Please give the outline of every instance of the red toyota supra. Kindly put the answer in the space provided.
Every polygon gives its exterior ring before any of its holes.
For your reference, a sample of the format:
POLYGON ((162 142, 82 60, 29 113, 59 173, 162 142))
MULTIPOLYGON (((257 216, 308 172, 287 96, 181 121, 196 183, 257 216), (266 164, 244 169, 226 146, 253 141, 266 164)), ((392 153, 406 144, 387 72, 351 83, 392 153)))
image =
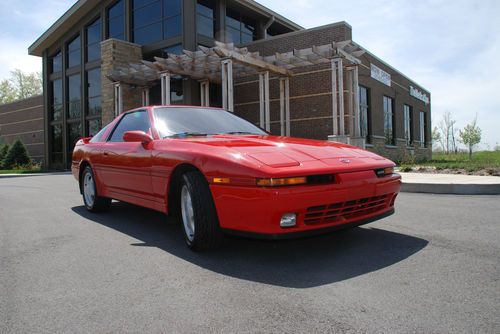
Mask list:
POLYGON ((386 217, 394 212, 394 203, 400 188, 400 176, 394 173, 394 163, 380 156, 356 147, 332 142, 273 136, 250 123, 222 109, 201 107, 158 106, 140 108, 123 113, 93 137, 80 139, 76 144, 73 154, 72 171, 79 184, 85 206, 89 211, 98 212, 109 208, 113 199, 157 210, 179 218, 182 224, 187 245, 194 250, 204 250, 217 247, 226 233, 257 237, 280 238, 301 236, 361 225, 386 217))

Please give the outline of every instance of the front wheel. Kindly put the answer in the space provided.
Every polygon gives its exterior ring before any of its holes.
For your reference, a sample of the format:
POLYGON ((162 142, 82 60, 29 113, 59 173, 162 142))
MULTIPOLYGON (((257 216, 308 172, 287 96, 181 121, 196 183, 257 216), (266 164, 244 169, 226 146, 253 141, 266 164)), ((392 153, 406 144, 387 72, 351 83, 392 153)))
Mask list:
POLYGON ((91 212, 101 212, 106 210, 110 208, 111 203, 111 199, 103 197, 98 196, 97 193, 94 174, 90 166, 86 166, 81 179, 81 186, 83 199, 86 209, 91 212))
POLYGON ((180 207, 183 229, 187 245, 192 249, 198 251, 218 248, 222 240, 222 233, 220 229, 217 215, 211 192, 205 179, 199 172, 186 172, 183 176, 180 192, 180 207))

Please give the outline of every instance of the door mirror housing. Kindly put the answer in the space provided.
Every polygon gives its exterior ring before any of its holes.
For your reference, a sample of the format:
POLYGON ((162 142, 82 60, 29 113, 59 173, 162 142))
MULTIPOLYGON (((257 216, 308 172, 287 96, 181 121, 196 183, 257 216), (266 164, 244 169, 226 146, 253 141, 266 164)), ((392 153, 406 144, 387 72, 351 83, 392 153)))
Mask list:
POLYGON ((143 131, 128 131, 124 133, 123 138, 124 142, 140 142, 143 144, 148 144, 153 141, 153 138, 148 134, 143 131))

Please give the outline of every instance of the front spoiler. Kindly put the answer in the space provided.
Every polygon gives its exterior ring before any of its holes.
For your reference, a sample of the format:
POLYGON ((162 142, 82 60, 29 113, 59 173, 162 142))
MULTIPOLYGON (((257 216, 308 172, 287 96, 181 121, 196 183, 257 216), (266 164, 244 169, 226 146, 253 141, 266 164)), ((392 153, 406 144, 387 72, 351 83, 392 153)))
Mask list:
POLYGON ((381 214, 371 217, 348 223, 323 228, 304 231, 286 233, 274 234, 268 234, 248 232, 228 229, 222 229, 223 232, 229 235, 241 236, 242 237, 255 239, 274 240, 279 240, 296 239, 309 237, 317 235, 326 234, 336 231, 347 229, 371 223, 377 220, 385 218, 394 214, 395 212, 393 207, 387 211, 381 214))

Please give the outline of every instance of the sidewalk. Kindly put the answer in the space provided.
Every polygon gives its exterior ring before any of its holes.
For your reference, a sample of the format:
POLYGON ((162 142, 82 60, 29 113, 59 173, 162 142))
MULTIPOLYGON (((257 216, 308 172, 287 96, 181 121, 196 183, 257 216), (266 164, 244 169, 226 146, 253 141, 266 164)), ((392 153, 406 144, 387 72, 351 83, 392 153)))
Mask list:
POLYGON ((444 174, 410 173, 401 173, 403 183, 401 191, 404 192, 425 193, 446 194, 476 195, 479 194, 500 194, 500 177, 492 176, 472 176, 466 175, 444 174))

